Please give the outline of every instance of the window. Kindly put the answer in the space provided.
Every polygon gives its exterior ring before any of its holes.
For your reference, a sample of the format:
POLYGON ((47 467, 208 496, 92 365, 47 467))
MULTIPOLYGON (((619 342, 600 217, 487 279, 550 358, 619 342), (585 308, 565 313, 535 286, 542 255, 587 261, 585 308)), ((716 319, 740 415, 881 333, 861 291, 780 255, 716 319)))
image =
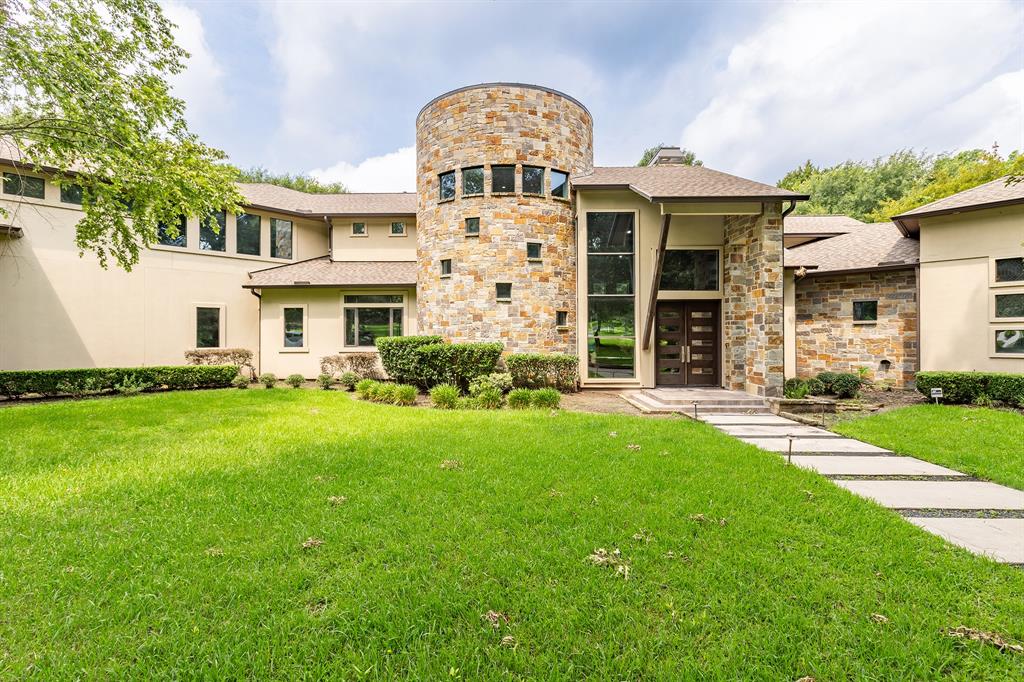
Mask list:
POLYGON ((995 282, 999 283, 1008 282, 1024 282, 1024 257, 1015 257, 1011 258, 995 258, 995 282))
POLYGON ((20 195, 24 197, 41 199, 45 199, 45 182, 43 178, 25 175, 18 173, 5 172, 3 175, 3 192, 9 194, 20 195))
POLYGON ((174 227, 175 234, 172 234, 172 228, 164 223, 158 223, 158 243, 162 245, 169 246, 179 247, 183 248, 187 246, 187 231, 186 218, 181 216, 174 227))
POLYGON ((568 198, 568 174, 564 172, 552 169, 550 173, 551 179, 551 197, 568 198))
POLYGON ((527 258, 531 261, 540 261, 542 257, 541 255, 542 251, 542 244, 539 242, 527 242, 526 246, 527 250, 527 258))
POLYGON ((286 307, 283 309, 284 339, 284 348, 305 348, 304 329, 305 307, 286 307))
POLYGON ((661 279, 658 289, 668 291, 719 291, 719 251, 714 249, 698 250, 671 249, 665 252, 661 279))
POLYGON ((515 193, 515 165, 495 165, 491 167, 492 179, 492 193, 515 193))
POLYGON ((466 168, 462 170, 462 192, 463 196, 482 195, 484 191, 484 172, 482 167, 473 167, 471 168, 466 168))
POLYGON ((480 217, 465 218, 465 232, 466 236, 479 236, 480 232, 480 217))
POLYGON ((634 213, 588 213, 586 223, 587 267, 588 271, 587 322, 588 376, 594 378, 631 378, 635 376, 635 303, 633 270, 634 252, 634 213))
POLYGON ((496 300, 506 302, 511 301, 512 295, 512 283, 496 283, 496 300))
POLYGON ((226 251, 226 215, 224 211, 216 211, 200 221, 199 240, 199 247, 201 250, 226 251))
POLYGON ((441 259, 440 263, 441 277, 450 277, 452 273, 452 259, 441 259))
POLYGON ((439 175, 439 200, 444 201, 454 199, 455 195, 455 171, 450 171, 439 175))
POLYGON ((352 230, 351 232, 352 236, 367 236, 367 232, 365 223, 359 222, 355 223, 352 223, 352 230))
POLYGON ((1019 328, 1001 329, 994 329, 994 355, 1017 355, 1024 356, 1024 327, 1019 328))
POLYGON ((83 202, 83 191, 81 186, 76 184, 70 184, 60 186, 60 202, 81 205, 83 202))
POLYGON ((524 166, 523 169, 522 190, 524 194, 533 194, 542 195, 544 191, 544 167, 524 166))
POLYGON ((853 322, 877 322, 877 300, 869 301, 853 301, 853 322))
POLYGON ((236 250, 238 254, 254 255, 259 256, 261 252, 261 220, 260 216, 251 214, 238 214, 236 217, 236 250))
POLYGON ((377 337, 402 336, 403 310, 402 306, 404 299, 402 295, 378 295, 346 295, 344 299, 345 345, 349 347, 374 347, 377 337))
POLYGON ((217 307, 196 307, 196 348, 217 348, 221 346, 221 308, 217 307))
POLYGON ((994 309, 994 314, 995 318, 1019 318, 1024 319, 1024 292, 1020 293, 998 293, 994 295, 995 302, 994 309))
POLYGON ((405 236, 406 233, 405 224, 404 222, 391 222, 391 236, 405 236))
POLYGON ((270 235, 271 257, 285 259, 291 259, 293 256, 293 228, 292 221, 273 218, 270 219, 270 235))
POLYGON ((568 311, 560 310, 562 311, 556 311, 556 327, 562 328, 563 327, 568 327, 568 311))

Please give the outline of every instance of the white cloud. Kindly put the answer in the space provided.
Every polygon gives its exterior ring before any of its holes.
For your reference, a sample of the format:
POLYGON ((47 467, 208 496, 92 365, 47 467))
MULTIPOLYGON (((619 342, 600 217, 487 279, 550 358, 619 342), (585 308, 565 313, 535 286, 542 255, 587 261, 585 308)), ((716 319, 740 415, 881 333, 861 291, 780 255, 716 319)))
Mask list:
POLYGON ((387 192, 416 191, 415 148, 410 146, 401 148, 388 154, 368 158, 356 165, 343 161, 324 169, 314 169, 309 173, 314 177, 325 182, 342 182, 350 192, 387 192))
POLYGON ((681 144, 697 151, 709 166, 765 180, 807 158, 823 163, 881 155, 905 147, 942 151, 967 142, 989 146, 995 136, 1005 145, 1020 145, 1023 109, 1015 75, 997 73, 1021 51, 1022 7, 1009 2, 967 3, 844 3, 787 5, 768 15, 766 23, 732 48, 725 66, 715 75, 712 99, 681 132, 681 144))
POLYGON ((205 37, 205 31, 199 14, 196 10, 174 2, 168 2, 162 8, 165 16, 177 26, 174 32, 176 43, 190 54, 186 68, 170 79, 174 94, 186 102, 188 117, 192 123, 222 113, 226 108, 227 97, 224 92, 224 69, 211 51, 205 37))

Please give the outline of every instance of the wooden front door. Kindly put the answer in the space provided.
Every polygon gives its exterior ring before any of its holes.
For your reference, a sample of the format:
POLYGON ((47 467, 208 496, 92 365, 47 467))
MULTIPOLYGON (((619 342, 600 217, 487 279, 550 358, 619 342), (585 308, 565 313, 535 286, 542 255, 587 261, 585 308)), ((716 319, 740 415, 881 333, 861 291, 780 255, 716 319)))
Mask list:
POLYGON ((659 301, 657 305, 656 322, 657 331, 656 360, 656 384, 670 386, 720 386, 720 301, 659 301))

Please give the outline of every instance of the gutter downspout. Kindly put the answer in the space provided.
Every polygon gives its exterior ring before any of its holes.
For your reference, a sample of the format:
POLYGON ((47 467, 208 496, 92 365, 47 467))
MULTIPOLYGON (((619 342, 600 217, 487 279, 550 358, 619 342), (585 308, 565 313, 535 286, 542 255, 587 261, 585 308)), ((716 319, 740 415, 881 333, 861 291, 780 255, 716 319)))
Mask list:
POLYGON ((790 206, 782 212, 781 216, 782 220, 794 211, 796 207, 796 200, 790 200, 790 206))
POLYGON ((325 215, 323 219, 327 227, 328 245, 328 255, 329 259, 333 261, 333 226, 329 217, 325 215))
POLYGON ((257 361, 256 374, 257 376, 261 374, 262 358, 262 343, 261 339, 262 323, 262 295, 255 289, 250 289, 250 293, 258 299, 258 313, 257 336, 257 361))
POLYGON ((916 310, 917 314, 916 327, 916 351, 915 374, 914 382, 916 387, 916 373, 922 371, 921 361, 922 355, 922 343, 923 339, 921 313, 921 268, 919 262, 914 269, 915 277, 916 299, 916 310))

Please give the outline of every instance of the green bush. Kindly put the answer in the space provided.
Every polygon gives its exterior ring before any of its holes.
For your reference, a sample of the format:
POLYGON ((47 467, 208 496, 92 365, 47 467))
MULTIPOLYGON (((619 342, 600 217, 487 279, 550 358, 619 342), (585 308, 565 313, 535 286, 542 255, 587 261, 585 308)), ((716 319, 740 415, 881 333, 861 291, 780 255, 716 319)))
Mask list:
POLYGON ((571 355, 560 354, 514 353, 505 356, 505 363, 512 377, 513 385, 518 388, 535 388, 553 387, 564 392, 572 392, 578 389, 578 357, 571 355))
POLYGON ((507 394, 507 406, 511 409, 525 409, 531 407, 533 393, 530 389, 522 388, 515 388, 507 394))
POLYGON ((840 399, 851 399, 856 397, 859 393, 862 383, 860 379, 857 375, 849 373, 839 373, 834 376, 831 384, 833 393, 840 399))
POLYGON ((395 386, 393 398, 393 404, 403 406, 410 406, 415 404, 418 393, 417 386, 406 384, 399 384, 395 386))
POLYGON ((550 409, 555 409, 559 408, 560 404, 561 395, 559 391, 553 388, 542 388, 533 392, 531 403, 535 408, 550 409))
POLYGON ((368 379, 362 379, 355 385, 355 391, 357 396, 362 399, 368 399, 369 393, 377 384, 376 380, 368 379))
POLYGON ((136 395, 150 388, 152 386, 140 378, 136 375, 132 374, 124 377, 121 382, 115 385, 115 390, 122 395, 136 395))
POLYGON ((396 395, 397 385, 389 382, 377 382, 368 393, 369 400, 380 403, 393 404, 396 395))
POLYGON ((287 384, 293 388, 297 389, 301 387, 304 382, 304 377, 300 374, 291 374, 285 380, 287 384))
POLYGON ((375 340, 381 362, 388 375, 396 382, 421 384, 422 379, 421 370, 416 352, 417 348, 428 345, 442 344, 445 340, 439 336, 400 336, 398 337, 380 337, 375 340))
POLYGON ((262 373, 259 377, 258 381, 263 384, 265 388, 270 389, 274 388, 278 380, 276 376, 272 373, 262 373))
POLYGON ((496 388, 490 387, 479 391, 473 398, 480 409, 486 409, 491 410, 496 409, 500 409, 503 403, 503 395, 501 391, 496 388))
POLYGON ((822 394, 834 394, 835 392, 833 384, 837 374, 833 372, 826 371, 818 374, 817 379, 821 382, 823 389, 822 394))
POLYGON ((317 381, 317 385, 323 390, 330 390, 331 386, 334 381, 332 375, 327 373, 323 373, 318 376, 317 381))
POLYGON ((203 388, 221 388, 230 386, 233 378, 238 375, 238 365, 191 365, 124 368, 93 368, 81 369, 0 371, 0 394, 12 398, 33 394, 46 396, 61 395, 69 392, 73 395, 112 392, 127 379, 134 383, 147 384, 155 389, 172 390, 183 390, 203 388))
POLYGON ((813 377, 806 380, 805 384, 806 386, 808 395, 817 396, 825 395, 827 391, 826 387, 820 379, 816 377, 813 377))
POLYGON ((231 386, 238 389, 248 389, 250 383, 249 379, 244 376, 240 374, 231 379, 231 386))
POLYGON ((484 390, 493 389, 497 390, 503 394, 512 389, 512 379, 509 373, 494 372, 485 376, 479 377, 470 383, 469 391, 470 395, 474 397, 484 390))
POLYGON ((929 397, 932 388, 943 388, 942 402, 957 404, 972 404, 984 395, 989 399, 1024 408, 1024 374, 969 372, 919 372, 916 376, 916 387, 919 392, 929 397))
POLYGON ((359 375, 352 371, 345 371, 340 377, 339 381, 348 391, 352 391, 360 380, 359 375))
POLYGON ((420 385, 430 387, 444 383, 455 384, 465 391, 474 379, 492 373, 500 357, 503 347, 502 343, 493 342, 489 343, 446 343, 417 346, 415 351, 420 385))
POLYGON ((460 397, 460 391, 457 386, 450 384, 439 384, 431 389, 429 393, 433 406, 439 409, 455 409, 458 405, 460 397))
POLYGON ((785 381, 784 388, 784 397, 788 399, 803 399, 809 394, 808 382, 802 379, 796 378, 790 378, 785 381))

